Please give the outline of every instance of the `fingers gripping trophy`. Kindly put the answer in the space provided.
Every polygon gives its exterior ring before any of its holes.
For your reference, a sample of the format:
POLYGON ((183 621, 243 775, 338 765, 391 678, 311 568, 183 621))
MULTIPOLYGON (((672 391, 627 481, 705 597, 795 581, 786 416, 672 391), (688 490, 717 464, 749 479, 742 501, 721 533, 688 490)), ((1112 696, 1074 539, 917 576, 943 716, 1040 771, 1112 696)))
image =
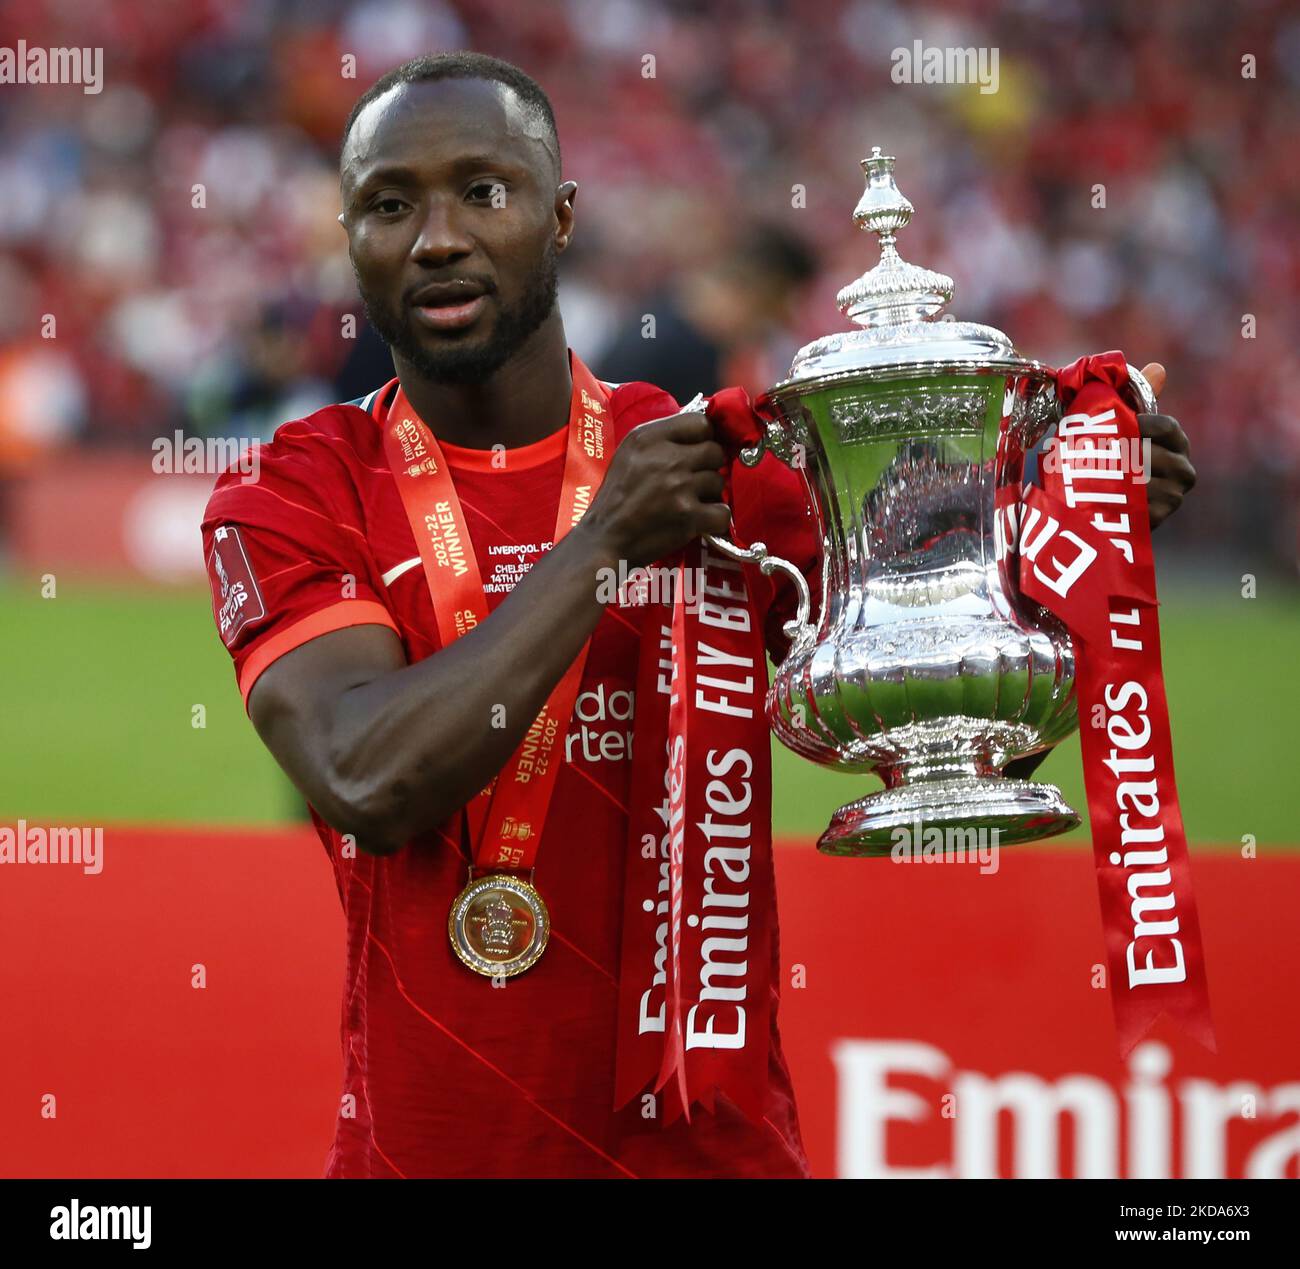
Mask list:
MULTIPOLYGON (((1063 624, 1020 591, 1015 553, 1001 539, 999 510, 1014 502, 1037 471, 1039 447, 1061 416, 1051 368, 1020 356, 1002 331, 939 317, 953 295, 952 279, 902 260, 896 238, 914 212, 894 181, 894 159, 876 148, 862 163, 867 183, 853 220, 879 239, 880 261, 838 295, 838 307, 857 329, 822 337, 798 351, 788 377, 754 402, 765 426, 761 441, 739 455, 750 466, 768 450, 801 472, 823 540, 821 605, 814 625, 807 582, 792 564, 770 554, 760 542, 746 548, 710 536, 715 550, 790 575, 799 595, 796 617, 785 627, 792 647, 774 676, 766 704, 770 725, 785 746, 819 764, 852 773, 874 772, 886 787, 839 808, 817 846, 827 854, 866 856, 889 853, 901 827, 977 828, 1001 845, 1036 840, 1072 829, 1080 820, 1053 785, 1002 776, 1007 763, 1053 746, 1078 726, 1074 650, 1063 624)), ((1139 372, 1128 367, 1139 408, 1154 412, 1155 396, 1139 372)))

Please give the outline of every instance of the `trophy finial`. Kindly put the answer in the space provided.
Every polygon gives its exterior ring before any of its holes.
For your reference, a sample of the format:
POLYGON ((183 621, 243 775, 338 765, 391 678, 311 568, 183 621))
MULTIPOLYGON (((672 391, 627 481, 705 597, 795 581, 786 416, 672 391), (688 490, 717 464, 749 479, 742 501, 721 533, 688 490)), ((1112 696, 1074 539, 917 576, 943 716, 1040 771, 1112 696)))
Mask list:
POLYGON ((870 328, 929 319, 941 311, 952 298, 954 283, 949 277, 904 262, 896 248, 897 232, 910 222, 915 208, 899 189, 893 175, 895 156, 882 154, 880 146, 873 146, 871 155, 860 162, 866 178, 866 188, 852 215, 856 224, 879 237, 880 259, 875 267, 842 290, 837 297, 837 305, 845 316, 859 325, 870 328))
POLYGON ((895 242, 896 231, 909 223, 914 210, 913 206, 898 188, 893 176, 895 156, 881 154, 880 146, 873 146, 871 155, 859 163, 866 176, 867 186, 853 213, 854 222, 866 230, 880 234, 882 247, 887 240, 891 245, 895 242))

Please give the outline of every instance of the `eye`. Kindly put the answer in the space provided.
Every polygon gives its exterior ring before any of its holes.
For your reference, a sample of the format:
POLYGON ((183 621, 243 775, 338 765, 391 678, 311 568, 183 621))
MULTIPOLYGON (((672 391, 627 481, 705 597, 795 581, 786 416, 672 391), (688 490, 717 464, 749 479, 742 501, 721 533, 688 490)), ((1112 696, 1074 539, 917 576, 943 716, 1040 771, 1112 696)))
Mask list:
POLYGON ((387 197, 376 201, 370 208, 381 215, 391 215, 405 205, 401 200, 395 197, 387 197))
POLYGON ((482 180, 474 183, 467 192, 467 197, 472 201, 484 201, 491 202, 499 189, 504 196, 505 186, 503 182, 482 180))

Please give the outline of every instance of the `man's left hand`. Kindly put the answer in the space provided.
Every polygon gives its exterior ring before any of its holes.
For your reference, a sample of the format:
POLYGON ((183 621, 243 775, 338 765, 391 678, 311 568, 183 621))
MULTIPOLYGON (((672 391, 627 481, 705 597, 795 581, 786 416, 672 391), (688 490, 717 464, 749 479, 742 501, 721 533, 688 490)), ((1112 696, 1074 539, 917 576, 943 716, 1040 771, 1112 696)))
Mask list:
MULTIPOLYGON (((1155 529, 1180 506, 1186 494, 1196 483, 1196 473, 1189 457, 1190 445, 1184 430, 1173 416, 1157 413, 1139 413, 1137 417, 1141 436, 1151 441, 1151 478, 1147 488, 1150 528, 1155 529)), ((1157 395, 1163 390, 1166 380, 1166 371, 1160 363, 1149 363, 1141 371, 1157 395)))

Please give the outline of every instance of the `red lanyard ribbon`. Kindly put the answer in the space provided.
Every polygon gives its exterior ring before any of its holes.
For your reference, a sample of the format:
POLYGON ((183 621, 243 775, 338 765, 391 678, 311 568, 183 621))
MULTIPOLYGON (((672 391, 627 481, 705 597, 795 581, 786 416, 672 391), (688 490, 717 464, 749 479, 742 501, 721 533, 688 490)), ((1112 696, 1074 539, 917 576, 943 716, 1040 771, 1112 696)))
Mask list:
POLYGON ((1063 415, 1052 450, 1044 450, 1043 487, 1028 486, 1017 508, 1013 489, 999 499, 1001 539, 1018 554, 1021 590, 1065 622, 1074 643, 1083 759, 1113 1003, 1121 1054, 1126 1054, 1163 1012, 1212 1051, 1215 1047, 1203 953, 1185 834, 1175 784, 1170 728, 1161 661, 1157 601, 1146 492, 1135 457, 1140 441, 1136 415, 1123 396, 1129 378, 1123 354, 1113 352, 1081 359, 1056 374, 1063 415))
MULTIPOLYGON (((400 386, 382 422, 385 451, 419 550, 444 648, 486 619, 489 610, 466 519, 449 470, 432 432, 413 410, 400 386)), ((590 644, 590 638, 559 682, 506 766, 467 808, 477 842, 473 863, 481 869, 529 869, 534 865, 563 753, 563 740, 572 714, 590 644)), ((572 392, 562 491, 553 542, 558 542, 581 518, 601 484, 613 454, 614 441, 609 409, 610 392, 571 354, 572 392)))

